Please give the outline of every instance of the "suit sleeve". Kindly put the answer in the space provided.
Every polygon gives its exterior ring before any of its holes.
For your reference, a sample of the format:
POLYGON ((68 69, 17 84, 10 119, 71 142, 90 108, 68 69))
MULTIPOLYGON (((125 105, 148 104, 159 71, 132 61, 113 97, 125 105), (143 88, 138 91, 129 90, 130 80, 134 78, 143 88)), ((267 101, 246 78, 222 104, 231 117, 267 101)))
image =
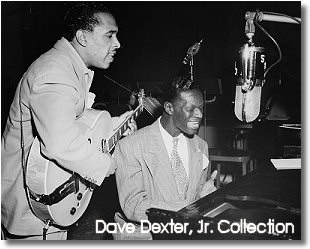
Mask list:
POLYGON ((95 150, 95 148, 89 144, 86 137, 82 135, 77 125, 76 116, 76 104, 79 98, 83 97, 82 93, 77 90, 73 85, 71 78, 62 79, 63 82, 59 82, 56 75, 54 83, 50 78, 54 78, 50 76, 45 79, 41 78, 33 87, 30 93, 30 103, 31 113, 38 133, 40 137, 42 153, 48 158, 55 160, 62 166, 70 170, 78 173, 83 177, 96 184, 100 185, 105 177, 110 165, 110 156, 95 150))
POLYGON ((144 181, 142 167, 139 161, 134 154, 139 152, 139 144, 135 144, 135 142, 127 137, 119 142, 114 153, 114 158, 117 164, 116 177, 117 186, 120 204, 123 211, 128 219, 136 221, 147 220, 146 210, 152 207, 175 211, 176 211, 188 205, 188 201, 164 201, 152 200, 148 194, 144 184, 144 181))

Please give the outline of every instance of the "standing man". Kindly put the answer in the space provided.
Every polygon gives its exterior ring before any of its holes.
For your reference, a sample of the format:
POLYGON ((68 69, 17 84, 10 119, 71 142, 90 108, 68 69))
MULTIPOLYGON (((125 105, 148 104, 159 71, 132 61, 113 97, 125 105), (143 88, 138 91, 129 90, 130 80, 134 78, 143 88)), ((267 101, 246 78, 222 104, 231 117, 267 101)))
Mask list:
POLYGON ((134 233, 119 232, 113 236, 116 240, 131 240, 152 239, 151 233, 141 233, 139 223, 143 220, 147 220, 146 210, 150 208, 158 208, 176 211, 186 206, 192 202, 216 190, 213 182, 217 174, 216 170, 211 176, 211 169, 208 158, 208 144, 196 135, 203 117, 203 96, 197 85, 187 77, 178 77, 168 84, 164 92, 163 105, 164 110, 161 117, 151 125, 144 128, 121 140, 116 147, 114 154, 117 163, 116 178, 120 204, 124 214, 116 213, 115 219, 121 226, 128 222, 136 225, 134 233))
MULTIPOLYGON (((13 102, 11 106, 5 130, 2 137, 1 150, 1 218, 2 228, 7 239, 42 239, 42 233, 45 223, 34 215, 28 203, 24 175, 23 171, 30 147, 36 136, 39 140, 41 154, 48 159, 55 161, 64 168, 77 173, 85 179, 91 179, 92 183, 99 185, 103 182, 104 178, 114 173, 116 165, 110 154, 104 154, 96 150, 87 140, 78 127, 77 120, 83 113, 87 107, 91 107, 94 94, 89 93, 94 73, 88 68, 95 67, 106 70, 113 61, 117 50, 121 46, 116 36, 118 29, 114 16, 103 6, 99 3, 93 3, 77 4, 67 14, 64 20, 64 33, 62 38, 47 52, 34 61, 23 76, 18 85, 13 102)), ((51 226, 48 230, 46 238, 55 240, 66 239, 66 229, 51 226)), ((131 113, 127 112, 118 118, 113 119, 115 126, 131 113)), ((136 130, 136 125, 133 121, 127 134, 136 130)))

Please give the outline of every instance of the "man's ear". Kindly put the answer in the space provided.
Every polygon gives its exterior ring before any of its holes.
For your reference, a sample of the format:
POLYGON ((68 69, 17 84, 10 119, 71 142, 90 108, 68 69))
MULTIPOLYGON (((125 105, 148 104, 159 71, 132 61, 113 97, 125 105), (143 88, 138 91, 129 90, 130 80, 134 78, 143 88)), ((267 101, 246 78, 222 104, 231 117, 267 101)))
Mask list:
POLYGON ((79 44, 83 47, 87 46, 86 45, 86 41, 87 43, 86 38, 86 36, 84 32, 82 30, 78 30, 76 33, 76 39, 79 44))
POLYGON ((172 103, 168 102, 164 102, 164 108, 165 112, 169 115, 172 115, 173 113, 173 107, 172 103))

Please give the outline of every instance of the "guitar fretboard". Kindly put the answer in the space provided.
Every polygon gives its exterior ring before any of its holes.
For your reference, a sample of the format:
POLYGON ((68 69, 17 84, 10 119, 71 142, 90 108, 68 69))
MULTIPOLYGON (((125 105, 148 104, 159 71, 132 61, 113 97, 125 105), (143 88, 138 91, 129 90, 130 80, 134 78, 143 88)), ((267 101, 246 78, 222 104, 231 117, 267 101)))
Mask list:
POLYGON ((142 113, 143 109, 143 104, 140 104, 134 111, 131 116, 126 118, 126 119, 124 122, 108 140, 106 146, 106 151, 110 152, 114 147, 117 142, 121 137, 123 134, 127 129, 129 125, 130 121, 131 118, 135 119, 142 113))

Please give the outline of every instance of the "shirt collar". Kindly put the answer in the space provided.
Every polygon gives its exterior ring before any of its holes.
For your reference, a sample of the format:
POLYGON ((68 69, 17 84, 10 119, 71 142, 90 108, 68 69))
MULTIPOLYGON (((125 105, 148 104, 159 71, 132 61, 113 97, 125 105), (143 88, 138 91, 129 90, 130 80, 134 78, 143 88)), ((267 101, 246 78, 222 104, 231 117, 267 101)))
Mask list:
POLYGON ((54 46, 55 48, 65 52, 66 54, 70 56, 73 62, 73 65, 76 72, 78 76, 79 77, 83 76, 83 77, 87 74, 92 80, 94 73, 94 71, 93 71, 88 68, 87 67, 81 57, 75 49, 71 44, 66 38, 62 37, 54 46))
POLYGON ((179 141, 183 140, 186 137, 181 133, 176 137, 171 136, 165 129, 162 125, 160 121, 161 121, 161 116, 159 119, 159 125, 160 131, 165 142, 166 141, 170 141, 172 144, 172 140, 175 138, 179 138, 179 141))

